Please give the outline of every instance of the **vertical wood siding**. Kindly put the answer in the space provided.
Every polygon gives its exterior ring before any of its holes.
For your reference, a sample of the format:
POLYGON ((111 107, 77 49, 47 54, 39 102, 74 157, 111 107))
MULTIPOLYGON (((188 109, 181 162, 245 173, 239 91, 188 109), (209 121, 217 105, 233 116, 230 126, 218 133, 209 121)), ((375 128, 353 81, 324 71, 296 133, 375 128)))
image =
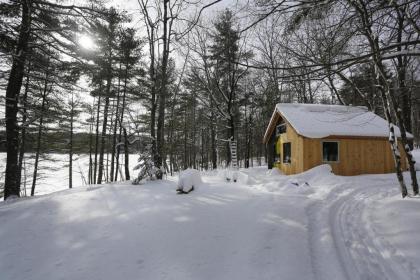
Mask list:
MULTIPOLYGON (((390 173, 395 172, 394 162, 388 139, 384 138, 330 137, 319 139, 314 139, 303 137, 297 134, 293 127, 287 123, 287 132, 283 134, 277 139, 276 146, 276 150, 280 155, 279 162, 275 165, 286 175, 294 174, 302 172, 322 164, 327 163, 331 165, 334 174, 348 176, 364 174, 373 174, 390 173), (339 144, 339 162, 323 162, 322 153, 322 141, 337 141, 339 144), (283 163, 283 143, 291 142, 291 163, 283 163)), ((400 152, 402 156, 402 165, 404 171, 408 167, 403 150, 402 145, 400 143, 400 152)))

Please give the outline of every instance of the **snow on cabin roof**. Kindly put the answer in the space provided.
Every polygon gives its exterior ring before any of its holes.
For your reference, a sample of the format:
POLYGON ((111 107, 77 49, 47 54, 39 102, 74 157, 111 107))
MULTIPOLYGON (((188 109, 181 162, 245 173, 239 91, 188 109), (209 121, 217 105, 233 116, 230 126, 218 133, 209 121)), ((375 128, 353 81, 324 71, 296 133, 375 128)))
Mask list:
MULTIPOLYGON (((271 131, 270 127, 275 118, 277 112, 281 114, 292 127, 296 130, 299 135, 310 138, 322 138, 330 136, 352 136, 375 137, 389 137, 389 131, 387 121, 370 111, 365 107, 358 107, 338 105, 310 104, 289 104, 281 103, 276 105, 276 109, 270 121, 270 125, 266 132, 265 139, 271 131)), ((400 138, 400 130, 395 126, 395 135, 400 138)), ((412 134, 407 134, 407 137, 412 137, 412 134)))

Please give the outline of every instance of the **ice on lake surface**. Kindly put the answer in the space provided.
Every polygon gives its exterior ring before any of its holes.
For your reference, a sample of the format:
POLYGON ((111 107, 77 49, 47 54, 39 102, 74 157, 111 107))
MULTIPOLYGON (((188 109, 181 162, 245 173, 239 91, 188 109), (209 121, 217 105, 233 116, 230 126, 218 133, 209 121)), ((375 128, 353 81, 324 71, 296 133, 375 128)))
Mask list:
MULTIPOLYGON (((40 159, 37 184, 36 183, 35 195, 41 195, 63 190, 68 189, 68 183, 69 175, 68 162, 69 156, 66 154, 48 154, 48 159, 40 159)), ((88 154, 73 154, 73 187, 76 188, 84 185, 88 175, 89 158, 88 154)), ((33 154, 28 153, 25 155, 26 169, 26 174, 27 178, 26 183, 27 193, 30 194, 30 189, 32 184, 33 166, 34 161, 32 157, 33 154)), ((0 170, 4 171, 6 167, 6 153, 0 153, 0 170)), ((133 172, 132 168, 136 165, 138 156, 135 154, 130 154, 130 171, 133 172)), ((25 184, 22 184, 22 191, 24 191, 25 184)), ((110 155, 108 157, 110 160, 110 155)), ((23 170, 22 173, 24 175, 23 170)))

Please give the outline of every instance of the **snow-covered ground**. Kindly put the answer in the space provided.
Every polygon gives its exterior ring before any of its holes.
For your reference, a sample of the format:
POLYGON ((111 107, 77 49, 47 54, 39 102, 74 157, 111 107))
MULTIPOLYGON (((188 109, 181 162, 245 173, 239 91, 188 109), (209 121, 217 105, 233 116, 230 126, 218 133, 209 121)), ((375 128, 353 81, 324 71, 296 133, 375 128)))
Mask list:
POLYGON ((120 184, 78 188, 38 197, 0 203, 0 280, 21 279, 41 280, 55 279, 178 279, 310 279, 336 280, 345 279, 420 279, 420 198, 401 199, 395 174, 342 177, 330 174, 328 166, 321 166, 300 175, 284 176, 275 170, 269 171, 265 167, 242 170, 236 183, 225 183, 223 171, 203 173, 201 187, 187 195, 177 195, 175 191, 177 184, 175 177, 140 185, 120 184))

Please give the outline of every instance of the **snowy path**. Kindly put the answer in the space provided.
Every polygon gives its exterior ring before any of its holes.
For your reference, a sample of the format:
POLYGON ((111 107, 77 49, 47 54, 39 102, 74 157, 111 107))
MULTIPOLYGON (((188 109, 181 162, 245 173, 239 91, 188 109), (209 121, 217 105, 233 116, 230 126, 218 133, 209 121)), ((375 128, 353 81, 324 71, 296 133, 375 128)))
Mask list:
MULTIPOLYGON (((387 198, 400 205, 412 204, 413 208, 408 210, 413 212, 407 218, 403 212, 393 214, 399 216, 398 220, 407 219, 401 226, 407 229, 407 223, 420 222, 420 218, 416 214, 420 208, 419 201, 402 201, 399 197, 398 191, 388 184, 394 180, 388 175, 369 175, 371 176, 336 177, 333 191, 309 204, 307 211, 309 218, 309 234, 312 240, 311 244, 315 275, 317 279, 354 279, 367 280, 420 279, 420 270, 415 266, 419 258, 409 258, 405 252, 399 250, 392 240, 387 240, 383 235, 383 231, 375 227, 375 215, 382 220, 380 225, 387 224, 387 230, 394 229, 395 224, 391 223, 385 213, 381 213, 386 206, 378 208, 378 204, 387 198)), ((400 240, 407 238, 403 243, 411 243, 418 255, 420 247, 420 239, 408 239, 412 237, 395 236, 400 240)), ((412 233, 418 231, 418 226, 412 233)))
POLYGON ((341 177, 328 174, 321 168, 299 176, 291 177, 269 174, 262 168, 254 168, 241 175, 237 184, 223 182, 220 176, 209 173, 202 179, 207 183, 189 195, 176 195, 174 180, 148 183, 142 186, 118 185, 74 189, 32 199, 0 204, 0 280, 29 279, 33 280, 64 279, 186 279, 306 279, 310 280, 391 279, 420 279, 419 269, 414 265, 420 262, 420 218, 420 199, 400 200, 393 175, 341 177))
POLYGON ((143 186, 108 186, 86 191, 72 191, 0 206, 0 240, 12 240, 12 242, 3 242, 0 254, 0 279, 273 279, 282 274, 282 279, 311 279, 310 259, 306 251, 306 232, 303 208, 296 211, 289 211, 295 201, 276 195, 258 192, 231 184, 213 184, 202 187, 190 196, 174 194, 175 183, 168 181, 160 185, 150 184, 143 186))
MULTIPOLYGON (((391 280, 396 279, 420 279, 420 275, 419 270, 415 268, 415 263, 410 261, 402 252, 382 235, 375 226, 373 215, 382 215, 374 212, 378 202, 382 201, 386 198, 391 198, 398 194, 395 189, 384 189, 384 184, 386 181, 379 178, 370 178, 369 188, 362 187, 367 180, 360 180, 364 177, 355 177, 352 183, 361 186, 352 192, 348 192, 333 203, 333 205, 332 226, 337 228, 337 237, 343 237, 341 242, 344 246, 338 250, 340 254, 351 261, 352 265, 346 266, 348 275, 352 275, 351 279, 387 279, 391 280)), ((411 221, 408 217, 405 222, 420 221, 419 217, 411 221)), ((405 219, 404 212, 400 212, 400 218, 405 219)), ((383 222, 387 222, 385 216, 382 216, 383 222)), ((413 202, 409 200, 405 202, 407 204, 413 202)), ((420 245, 414 243, 413 246, 420 245)), ((411 241, 406 240, 407 243, 411 241)))

